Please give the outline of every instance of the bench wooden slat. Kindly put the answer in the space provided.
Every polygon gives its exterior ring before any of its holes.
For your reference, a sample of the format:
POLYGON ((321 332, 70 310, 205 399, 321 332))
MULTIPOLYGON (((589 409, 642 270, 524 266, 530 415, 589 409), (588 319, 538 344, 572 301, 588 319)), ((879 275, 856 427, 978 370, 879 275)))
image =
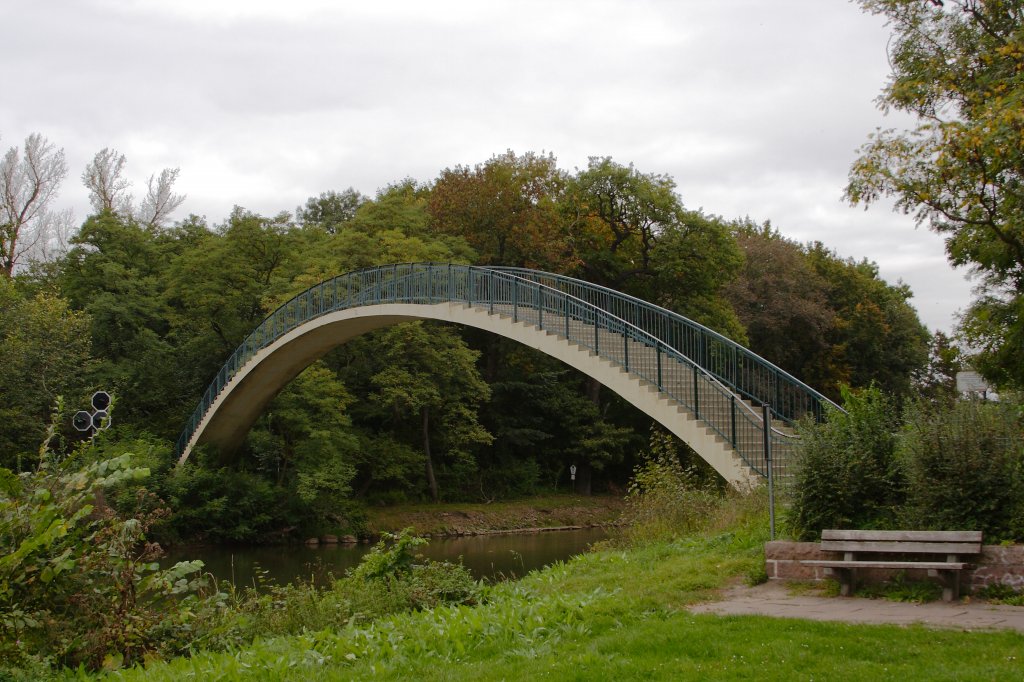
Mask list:
POLYGON ((968 564, 964 562, 917 562, 911 561, 899 562, 877 561, 851 561, 829 560, 801 560, 801 564, 833 568, 858 568, 903 569, 912 569, 916 568, 938 570, 963 570, 968 564))
POLYGON ((983 531, 918 531, 896 530, 848 530, 830 529, 822 531, 822 540, 853 540, 870 541, 953 542, 982 543, 983 531))
POLYGON ((978 554, 981 550, 981 543, 943 542, 874 541, 834 540, 822 540, 821 545, 821 550, 847 552, 862 552, 944 554, 978 554))

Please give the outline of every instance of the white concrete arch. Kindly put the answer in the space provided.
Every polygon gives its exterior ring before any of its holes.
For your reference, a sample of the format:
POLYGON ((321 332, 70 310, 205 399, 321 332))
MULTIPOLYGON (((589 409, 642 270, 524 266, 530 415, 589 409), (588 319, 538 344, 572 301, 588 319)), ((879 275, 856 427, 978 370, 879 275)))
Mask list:
POLYGON ((255 354, 226 384, 203 417, 182 452, 178 463, 184 462, 197 444, 210 443, 227 452, 240 446, 252 425, 279 391, 304 369, 335 347, 370 331, 413 320, 431 319, 473 327, 500 335, 541 351, 593 378, 651 417, 689 445, 733 486, 746 488, 760 479, 734 450, 729 443, 683 405, 658 390, 656 386, 629 373, 622 367, 559 335, 542 329, 528 321, 514 321, 512 316, 461 303, 444 302, 435 304, 390 303, 355 307, 328 313, 310 320, 282 336, 255 354))

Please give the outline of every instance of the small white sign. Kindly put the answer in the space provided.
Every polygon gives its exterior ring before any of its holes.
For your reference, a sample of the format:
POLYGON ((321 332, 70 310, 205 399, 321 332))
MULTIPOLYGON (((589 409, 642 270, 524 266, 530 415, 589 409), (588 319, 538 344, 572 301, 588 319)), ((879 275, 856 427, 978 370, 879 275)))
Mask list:
POLYGON ((992 389, 982 376, 977 371, 961 371, 956 374, 956 383, 958 392, 963 393, 986 393, 992 389))
POLYGON ((570 472, 571 480, 575 481, 577 467, 575 465, 571 465, 570 468, 570 472))

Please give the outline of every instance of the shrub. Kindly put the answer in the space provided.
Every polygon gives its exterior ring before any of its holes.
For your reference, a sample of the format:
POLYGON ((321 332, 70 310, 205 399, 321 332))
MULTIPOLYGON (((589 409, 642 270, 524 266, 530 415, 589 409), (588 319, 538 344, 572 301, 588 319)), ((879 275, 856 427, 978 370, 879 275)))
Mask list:
POLYGON ((797 539, 816 540, 823 528, 883 528, 896 526, 898 506, 903 502, 905 481, 896 456, 896 435, 899 428, 899 416, 891 400, 875 386, 855 392, 846 389, 842 391, 846 413, 836 410, 829 412, 826 422, 818 424, 805 422, 799 427, 800 438, 795 457, 795 477, 787 520, 797 539))
POLYGON ((159 514, 150 513, 124 517, 96 499, 100 490, 146 477, 149 470, 132 466, 130 454, 94 459, 95 451, 84 443, 65 457, 49 448, 57 428, 53 424, 41 449, 36 470, 16 475, 0 468, 0 655, 10 666, 33 669, 47 663, 85 666, 91 669, 134 663, 150 653, 166 651, 176 643, 166 640, 166 618, 188 618, 167 607, 176 597, 200 586, 197 576, 202 562, 182 562, 162 571, 155 562, 160 548, 145 541, 146 529, 159 514))
POLYGON ((444 604, 469 604, 478 600, 479 586, 463 565, 420 559, 414 552, 415 548, 426 544, 427 540, 412 535, 412 530, 408 528, 397 534, 385 533, 375 547, 347 577, 337 582, 333 589, 347 597, 360 612, 376 615, 386 612, 432 608, 444 604), (383 611, 373 604, 378 601, 389 605, 383 611))
POLYGON ((635 470, 627 495, 627 507, 623 517, 626 527, 626 535, 633 543, 639 543, 674 539, 707 527, 721 501, 721 493, 706 484, 701 484, 697 474, 691 468, 685 468, 673 453, 661 451, 655 448, 635 470))
POLYGON ((194 644, 197 648, 220 649, 244 645, 257 638, 324 630, 365 622, 387 615, 411 610, 430 609, 446 604, 472 604, 479 600, 482 588, 464 566, 419 559, 414 550, 428 541, 412 535, 410 528, 396 535, 387 534, 349 575, 334 581, 326 589, 311 582, 264 586, 264 590, 226 588, 227 605, 218 611, 211 611, 198 621, 194 644))
POLYGON ((909 407, 899 439, 899 456, 907 477, 907 498, 901 517, 904 525, 912 528, 946 530, 983 530, 987 542, 1024 538, 1024 440, 1019 406, 1013 402, 994 403, 973 400, 938 405, 919 402, 909 407))

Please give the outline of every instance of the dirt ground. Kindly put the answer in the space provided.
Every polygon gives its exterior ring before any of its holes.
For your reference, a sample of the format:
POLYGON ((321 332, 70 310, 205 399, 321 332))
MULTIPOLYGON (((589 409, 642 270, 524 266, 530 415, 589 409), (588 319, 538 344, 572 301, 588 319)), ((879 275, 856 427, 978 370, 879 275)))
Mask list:
POLYGON ((372 508, 368 510, 368 529, 372 534, 412 527, 416 534, 442 536, 472 535, 499 532, 510 532, 561 527, 587 527, 615 525, 624 509, 623 499, 617 496, 582 496, 562 495, 488 504, 447 503, 434 505, 424 504, 372 508))

